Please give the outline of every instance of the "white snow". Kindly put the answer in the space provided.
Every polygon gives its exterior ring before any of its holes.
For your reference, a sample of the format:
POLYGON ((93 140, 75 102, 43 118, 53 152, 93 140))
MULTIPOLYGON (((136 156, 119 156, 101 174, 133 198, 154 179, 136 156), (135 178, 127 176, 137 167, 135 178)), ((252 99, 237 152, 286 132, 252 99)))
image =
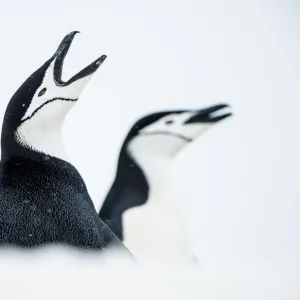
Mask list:
POLYGON ((74 300, 81 299, 134 299, 193 300, 205 299, 240 300, 272 300, 281 299, 298 300, 300 295, 300 287, 297 283, 299 274, 299 260, 286 262, 279 261, 274 265, 269 265, 265 262, 258 263, 247 259, 234 262, 225 258, 219 258, 216 264, 203 264, 200 269, 194 268, 174 267, 168 269, 157 265, 145 266, 136 265, 121 257, 118 253, 108 254, 98 257, 58 248, 53 248, 46 250, 35 250, 35 255, 13 252, 1 251, 0 260, 0 299, 46 300, 51 299, 61 300, 70 299, 74 300))

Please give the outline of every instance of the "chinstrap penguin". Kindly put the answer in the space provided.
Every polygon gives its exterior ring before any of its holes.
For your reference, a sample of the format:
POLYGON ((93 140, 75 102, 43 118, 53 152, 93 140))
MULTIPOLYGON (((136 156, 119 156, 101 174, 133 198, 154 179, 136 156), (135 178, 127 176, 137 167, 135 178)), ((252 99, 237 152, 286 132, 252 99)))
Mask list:
POLYGON ((119 249, 123 252, 130 253, 123 244, 101 220, 98 215, 81 176, 75 167, 69 162, 64 146, 62 135, 62 125, 67 114, 78 99, 83 89, 93 74, 103 62, 107 56, 101 56, 67 81, 62 81, 62 69, 64 60, 77 30, 65 36, 54 55, 48 60, 24 82, 12 97, 7 107, 3 121, 1 143, 0 196, 0 246, 28 248, 53 244, 71 246, 81 249, 97 250, 110 248, 119 249))
POLYGON ((229 108, 226 103, 199 110, 185 110, 158 112, 146 116, 138 120, 131 128, 124 142, 120 152, 115 179, 104 201, 99 213, 100 217, 124 243, 133 254, 137 260, 160 259, 165 262, 186 261, 193 262, 195 258, 190 248, 183 219, 172 179, 172 160, 182 149, 214 124, 230 116, 232 113, 224 113, 224 109, 229 108))

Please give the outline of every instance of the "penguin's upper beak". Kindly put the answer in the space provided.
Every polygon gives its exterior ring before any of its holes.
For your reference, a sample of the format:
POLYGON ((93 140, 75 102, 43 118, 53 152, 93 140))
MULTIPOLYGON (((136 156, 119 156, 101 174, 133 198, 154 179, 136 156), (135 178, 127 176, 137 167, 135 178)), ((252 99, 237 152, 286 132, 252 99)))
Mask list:
POLYGON ((226 109, 224 108, 229 108, 229 105, 225 104, 218 104, 220 105, 215 105, 211 107, 197 111, 194 115, 187 120, 186 119, 185 124, 202 123, 215 123, 220 121, 232 115, 232 113, 228 113, 219 114, 220 111, 226 109))
POLYGON ((73 31, 64 37, 64 38, 60 44, 52 59, 54 59, 55 60, 54 65, 54 79, 56 84, 62 86, 66 86, 72 83, 73 82, 83 78, 92 74, 96 71, 106 58, 106 55, 103 55, 99 58, 83 69, 67 81, 65 82, 61 79, 62 73, 63 63, 67 53, 75 36, 80 31, 73 31))

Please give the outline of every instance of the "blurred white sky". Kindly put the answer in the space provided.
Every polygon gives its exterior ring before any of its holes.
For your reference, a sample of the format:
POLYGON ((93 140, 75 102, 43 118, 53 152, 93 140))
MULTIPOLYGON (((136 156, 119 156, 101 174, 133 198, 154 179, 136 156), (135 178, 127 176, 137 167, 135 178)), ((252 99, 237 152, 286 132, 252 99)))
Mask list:
POLYGON ((126 133, 133 122, 143 114, 163 109, 176 108, 196 108, 220 102, 231 103, 235 116, 216 126, 182 152, 176 161, 176 168, 182 189, 191 235, 197 255, 203 264, 221 258, 255 260, 262 263, 299 259, 300 253, 299 217, 300 175, 300 145, 298 141, 300 118, 300 83, 299 4, 294 1, 224 1, 168 0, 84 1, 74 6, 74 1, 55 1, 49 6, 37 1, 26 1, 22 3, 4 2, 0 14, 0 38, 2 42, 0 60, 0 77, 2 84, 0 110, 2 115, 10 97, 28 75, 52 55, 64 35, 73 30, 80 30, 82 34, 77 36, 66 60, 63 76, 68 77, 103 53, 109 57, 94 76, 69 116, 65 128, 67 148, 74 163, 83 175, 95 204, 98 209, 113 180, 119 148, 126 133))

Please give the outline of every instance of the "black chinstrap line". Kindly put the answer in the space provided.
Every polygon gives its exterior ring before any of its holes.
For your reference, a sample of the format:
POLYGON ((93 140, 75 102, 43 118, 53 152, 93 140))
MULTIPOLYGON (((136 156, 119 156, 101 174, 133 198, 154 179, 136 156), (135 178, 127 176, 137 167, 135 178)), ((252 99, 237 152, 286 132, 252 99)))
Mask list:
POLYGON ((30 119, 44 106, 49 103, 57 100, 66 101, 76 102, 78 99, 79 98, 74 99, 68 98, 63 98, 55 97, 57 98, 53 98, 47 101, 40 106, 36 109, 34 110, 32 114, 21 122, 21 124, 30 119))
POLYGON ((150 133, 145 132, 140 135, 159 135, 159 134, 172 136, 178 138, 179 138, 187 142, 191 142, 194 140, 191 138, 189 138, 182 135, 178 133, 176 133, 165 131, 155 131, 151 132, 148 132, 150 133))

